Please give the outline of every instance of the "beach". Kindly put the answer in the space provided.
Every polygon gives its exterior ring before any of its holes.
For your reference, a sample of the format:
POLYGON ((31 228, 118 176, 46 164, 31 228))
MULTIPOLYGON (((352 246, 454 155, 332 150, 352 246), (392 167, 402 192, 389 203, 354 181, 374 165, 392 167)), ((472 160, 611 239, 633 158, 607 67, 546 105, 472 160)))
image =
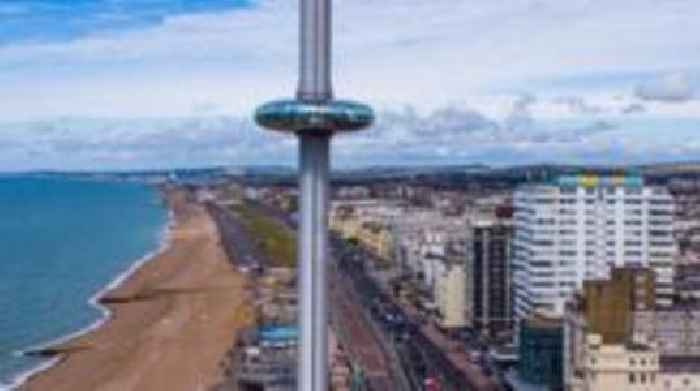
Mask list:
POLYGON ((224 376, 221 363, 235 340, 236 332, 252 322, 252 311, 245 287, 246 279, 234 269, 224 253, 216 226, 202 205, 191 200, 183 190, 166 191, 166 198, 173 215, 173 221, 166 246, 150 260, 146 262, 117 287, 107 292, 99 301, 109 309, 110 316, 100 327, 63 343, 45 349, 43 353, 58 354, 59 361, 47 370, 34 375, 22 386, 22 390, 80 391, 85 390, 206 390, 221 381, 224 376))

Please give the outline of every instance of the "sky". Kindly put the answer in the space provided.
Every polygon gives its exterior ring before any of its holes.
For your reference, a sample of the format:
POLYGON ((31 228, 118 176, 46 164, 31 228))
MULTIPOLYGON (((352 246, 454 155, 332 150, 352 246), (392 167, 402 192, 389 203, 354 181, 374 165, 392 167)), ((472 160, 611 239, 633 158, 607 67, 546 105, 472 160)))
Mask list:
MULTIPOLYGON (((463 0, 334 0, 334 89, 337 97, 371 103, 378 117, 375 125, 366 131, 336 137, 333 142, 333 164, 338 167, 377 164, 458 164, 483 163, 498 166, 533 163, 621 164, 700 160, 700 9, 695 0, 463 0)), ((297 77, 297 1, 283 0, 1 0, 0 5, 0 171, 48 169, 93 170, 188 167, 249 164, 295 164, 296 139, 259 129, 251 121, 255 106, 272 99, 293 96, 297 77)))

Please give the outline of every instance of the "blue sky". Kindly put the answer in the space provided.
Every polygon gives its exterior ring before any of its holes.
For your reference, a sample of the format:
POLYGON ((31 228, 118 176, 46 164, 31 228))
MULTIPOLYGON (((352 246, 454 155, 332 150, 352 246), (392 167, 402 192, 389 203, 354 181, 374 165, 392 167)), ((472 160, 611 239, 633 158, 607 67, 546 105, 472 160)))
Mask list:
MULTIPOLYGON (((337 166, 384 163, 484 163, 500 165, 541 162, 614 163, 697 160, 700 155, 700 24, 700 9, 694 0, 569 0, 502 0, 483 2, 452 0, 335 0, 334 88, 339 97, 369 101, 379 113, 374 129, 334 140, 334 161, 337 166)), ((295 139, 261 131, 250 123, 251 111, 264 100, 293 95, 296 78, 297 2, 289 0, 3 0, 0 4, 0 170, 137 168, 252 163, 295 163, 295 139)))

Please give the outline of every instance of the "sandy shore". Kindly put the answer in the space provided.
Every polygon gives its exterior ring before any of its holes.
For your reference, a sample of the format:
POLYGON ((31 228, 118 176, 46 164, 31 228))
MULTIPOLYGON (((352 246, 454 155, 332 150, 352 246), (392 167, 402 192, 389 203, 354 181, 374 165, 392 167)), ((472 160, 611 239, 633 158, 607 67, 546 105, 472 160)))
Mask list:
POLYGON ((120 286, 106 295, 106 304, 112 313, 111 319, 95 330, 55 348, 67 352, 59 363, 29 379, 23 390, 79 391, 110 390, 118 391, 135 390, 205 390, 222 380, 223 374, 219 364, 234 342, 235 332, 250 321, 252 314, 244 289, 245 277, 237 273, 230 265, 220 244, 216 226, 203 207, 187 200, 183 193, 170 193, 168 199, 175 216, 170 245, 163 252, 147 263, 120 286))

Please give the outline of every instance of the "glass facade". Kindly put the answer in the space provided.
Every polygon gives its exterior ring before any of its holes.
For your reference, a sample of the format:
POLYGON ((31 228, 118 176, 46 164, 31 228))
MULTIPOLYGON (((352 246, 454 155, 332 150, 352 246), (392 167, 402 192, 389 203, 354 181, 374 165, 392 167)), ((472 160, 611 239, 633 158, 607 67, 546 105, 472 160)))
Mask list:
POLYGON ((533 320, 523 321, 520 328, 520 336, 518 373, 520 378, 528 383, 547 386, 552 390, 563 389, 563 327, 561 322, 533 320))

